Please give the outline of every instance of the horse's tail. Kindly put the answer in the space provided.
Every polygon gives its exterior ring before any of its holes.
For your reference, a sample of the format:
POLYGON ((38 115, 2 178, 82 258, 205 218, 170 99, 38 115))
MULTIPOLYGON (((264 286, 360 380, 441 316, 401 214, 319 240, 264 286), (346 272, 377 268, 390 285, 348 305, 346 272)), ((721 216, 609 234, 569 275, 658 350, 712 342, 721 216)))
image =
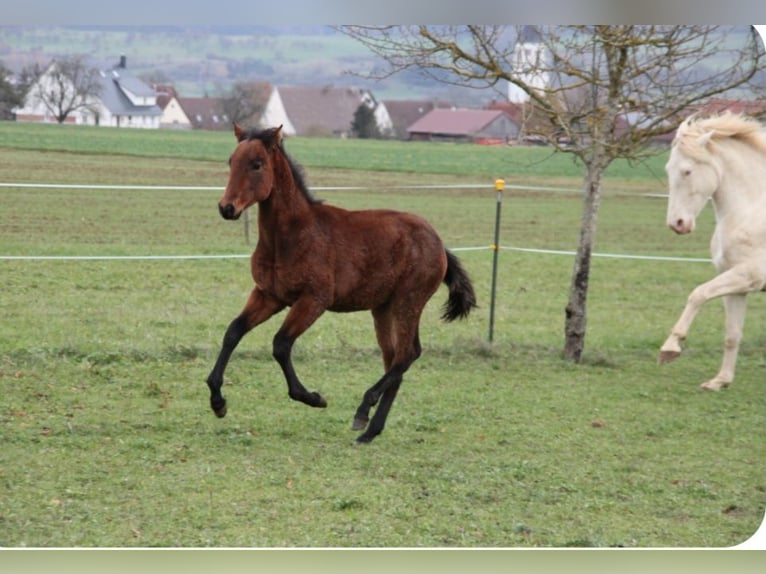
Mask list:
POLYGON ((448 286, 449 292, 448 299, 443 308, 443 312, 442 319, 449 322, 467 317, 469 313, 476 305, 476 299, 473 286, 468 275, 461 265, 457 257, 447 250, 446 251, 448 264, 445 276, 443 281, 448 286))

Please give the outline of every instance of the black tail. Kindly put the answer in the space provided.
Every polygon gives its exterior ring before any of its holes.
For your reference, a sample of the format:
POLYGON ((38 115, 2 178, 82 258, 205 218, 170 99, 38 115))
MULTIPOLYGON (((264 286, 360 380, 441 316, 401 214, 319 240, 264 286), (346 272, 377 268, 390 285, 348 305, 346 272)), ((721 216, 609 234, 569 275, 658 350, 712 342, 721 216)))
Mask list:
POLYGON ((476 305, 476 299, 473 287, 469 277, 461 265, 457 257, 447 250, 446 252, 448 263, 447 270, 443 281, 449 287, 449 292, 448 299, 443 308, 443 312, 442 319, 449 322, 467 317, 470 312, 476 305))

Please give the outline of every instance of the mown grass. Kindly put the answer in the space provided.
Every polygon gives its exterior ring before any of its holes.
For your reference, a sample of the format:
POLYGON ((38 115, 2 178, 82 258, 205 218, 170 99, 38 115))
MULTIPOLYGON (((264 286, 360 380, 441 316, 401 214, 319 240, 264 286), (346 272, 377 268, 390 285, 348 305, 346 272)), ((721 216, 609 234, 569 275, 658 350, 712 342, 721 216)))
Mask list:
MULTIPOLYGON (((364 390, 379 376, 381 367, 369 314, 325 315, 295 345, 296 368, 308 387, 327 396, 329 408, 316 411, 290 401, 270 347, 279 316, 247 336, 232 359, 225 388, 230 414, 220 421, 209 412, 205 382, 227 323, 240 311, 251 286, 247 259, 172 261, 0 261, 3 289, 0 298, 0 426, 5 447, 0 452, 0 546, 506 547, 511 546, 730 546, 750 537, 763 518, 766 487, 763 470, 766 302, 752 297, 736 383, 724 393, 708 394, 696 388, 719 367, 723 309, 714 303, 700 313, 682 359, 660 368, 655 355, 691 287, 711 276, 709 265, 596 258, 592 271, 586 356, 581 366, 562 361, 563 319, 572 260, 567 256, 502 251, 494 344, 487 343, 491 250, 459 253, 475 282, 481 308, 465 322, 448 325, 437 320, 444 290, 427 307, 421 329, 425 353, 409 372, 383 434, 368 447, 354 447, 350 420, 364 390)), ((219 191, 127 191, 0 188, 0 255, 247 254, 241 226, 220 220, 215 209, 219 191)), ((228 148, 216 162, 0 148, 0 181, 223 185, 228 148)), ((324 192, 326 200, 349 207, 384 205, 415 211, 432 220, 450 247, 491 244, 495 201, 490 189, 438 191, 387 189, 324 192)), ((704 256, 713 218, 707 212, 693 235, 678 239, 664 229, 664 202, 608 193, 601 210, 597 247, 598 252, 704 256)), ((502 244, 568 250, 577 244, 580 202, 575 195, 507 193, 503 208, 502 244)), ((390 185, 422 183, 421 175, 346 171, 320 166, 306 170, 313 185, 336 185, 357 179, 390 185)), ((617 188, 641 189, 654 185, 650 177, 609 180, 617 188)), ((444 184, 467 180, 463 176, 429 175, 444 184)))
MULTIPOLYGON (((519 178, 544 177, 548 186, 556 183, 559 178, 574 178, 574 189, 580 189, 581 169, 569 154, 553 154, 548 148, 518 147, 510 155, 506 147, 474 146, 452 143, 406 142, 371 140, 346 140, 331 138, 288 138, 286 145, 289 152, 305 167, 333 168, 347 170, 422 174, 424 184, 432 181, 435 175, 476 176, 486 178, 490 185, 498 176, 515 183, 519 178)), ((0 121, 0 137, 3 147, 37 151, 65 151, 88 154, 110 154, 134 157, 190 159, 224 163, 232 151, 234 136, 230 131, 212 132, 160 130, 124 130, 77 126, 34 125, 0 121)), ((656 191, 662 189, 661 177, 666 154, 659 153, 636 166, 619 159, 608 169, 613 181, 647 179, 656 191)), ((363 178, 357 178, 357 185, 366 183, 363 178)))

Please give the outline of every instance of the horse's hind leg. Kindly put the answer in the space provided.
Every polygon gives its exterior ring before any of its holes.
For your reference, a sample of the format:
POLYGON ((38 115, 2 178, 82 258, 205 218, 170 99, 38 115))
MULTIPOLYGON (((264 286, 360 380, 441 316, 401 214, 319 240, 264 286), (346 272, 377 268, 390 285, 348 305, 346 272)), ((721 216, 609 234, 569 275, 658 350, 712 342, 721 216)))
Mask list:
POLYGON ((368 443, 381 433, 384 428, 386 420, 402 381, 404 374, 415 360, 420 356, 422 350, 418 333, 419 313, 414 320, 410 320, 405 324, 399 324, 395 331, 396 347, 391 366, 379 381, 365 392, 362 401, 357 410, 352 428, 356 430, 363 430, 367 425, 367 430, 357 438, 357 443, 368 443), (368 427, 369 413, 370 409, 378 403, 380 401, 368 427))
MULTIPOLYGON (((393 329, 393 318, 389 305, 372 310, 377 341, 382 354, 384 369, 384 375, 390 371, 395 357, 396 339, 393 329)), ((352 430, 364 430, 369 422, 369 410, 376 404, 382 393, 380 386, 385 384, 385 377, 368 390, 369 400, 362 402, 357 411, 352 424, 352 430)))
POLYGON ((211 408, 218 417, 224 417, 227 411, 226 401, 221 392, 224 372, 233 352, 244 335, 257 325, 263 322, 285 306, 266 295, 257 288, 252 291, 243 311, 233 320, 227 328, 217 360, 207 379, 211 394, 210 400, 211 408))
POLYGON ((310 406, 323 408, 327 406, 325 399, 318 393, 308 391, 299 380, 293 366, 291 358, 291 351, 295 340, 321 316, 326 308, 311 296, 306 296, 299 299, 291 308, 282 326, 275 336, 273 342, 273 355, 283 371, 288 387, 288 393, 291 399, 302 402, 310 406))
POLYGON ((726 329, 724 343, 724 350, 722 363, 719 373, 712 379, 702 384, 701 389, 717 391, 728 386, 733 382, 739 346, 742 335, 746 309, 746 295, 730 295, 723 298, 726 314, 726 329))

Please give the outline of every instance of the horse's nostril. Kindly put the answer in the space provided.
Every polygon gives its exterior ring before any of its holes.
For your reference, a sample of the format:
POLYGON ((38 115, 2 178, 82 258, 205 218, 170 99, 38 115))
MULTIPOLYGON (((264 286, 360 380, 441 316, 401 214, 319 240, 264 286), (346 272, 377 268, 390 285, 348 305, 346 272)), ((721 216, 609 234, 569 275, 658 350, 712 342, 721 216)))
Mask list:
POLYGON ((235 209, 233 204, 229 203, 224 205, 219 203, 219 211, 221 215, 224 219, 230 219, 234 218, 235 214, 235 209))

